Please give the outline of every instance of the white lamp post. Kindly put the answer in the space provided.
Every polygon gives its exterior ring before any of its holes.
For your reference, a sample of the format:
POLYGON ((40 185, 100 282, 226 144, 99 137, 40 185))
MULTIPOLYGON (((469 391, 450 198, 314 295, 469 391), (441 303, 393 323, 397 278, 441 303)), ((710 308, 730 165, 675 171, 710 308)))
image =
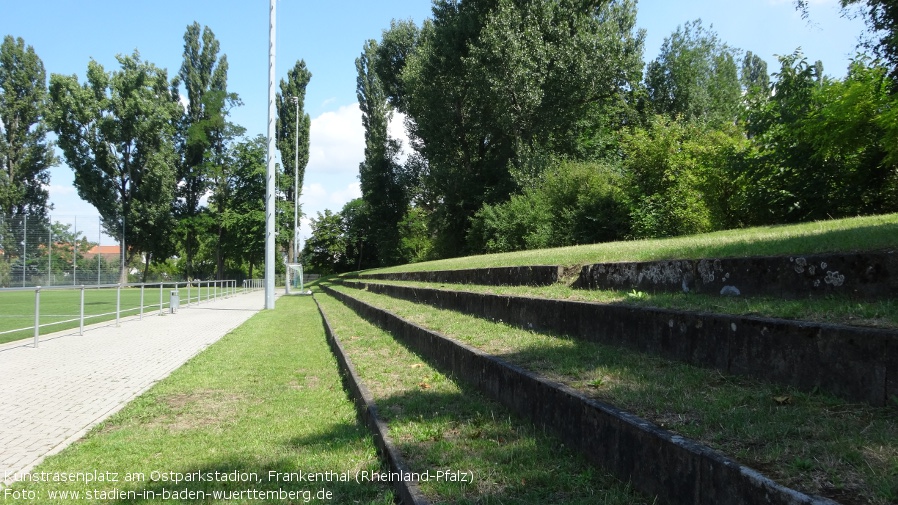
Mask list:
POLYGON ((294 160, 294 233, 293 262, 298 263, 298 176, 298 136, 299 114, 299 98, 295 96, 292 99, 295 105, 295 137, 294 160))
POLYGON ((274 104, 275 98, 275 53, 276 31, 276 0, 270 0, 269 33, 269 64, 268 115, 268 139, 266 195, 265 279, 265 309, 275 309, 275 302, 274 297, 275 289, 275 224, 274 179, 276 170, 275 165, 275 108, 274 104))

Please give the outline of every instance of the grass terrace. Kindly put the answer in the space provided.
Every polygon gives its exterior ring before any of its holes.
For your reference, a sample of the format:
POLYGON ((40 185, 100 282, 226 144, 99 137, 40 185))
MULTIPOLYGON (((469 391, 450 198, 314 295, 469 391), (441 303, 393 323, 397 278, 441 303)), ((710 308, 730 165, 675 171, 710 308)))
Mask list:
POLYGON ((401 272, 479 268, 506 266, 559 265, 568 267, 605 262, 764 256, 789 255, 805 255, 829 252, 869 251, 898 248, 898 213, 788 225, 767 226, 723 231, 698 235, 661 239, 639 240, 454 258, 371 270, 371 272, 401 272))
POLYGON ((559 335, 531 332, 470 316, 363 291, 338 286, 334 288, 435 331, 574 388, 586 394, 650 420, 663 427, 710 446, 766 474, 788 486, 850 504, 861 503, 883 505, 898 502, 898 404, 883 408, 850 403, 821 394, 807 394, 786 387, 717 372, 611 346, 589 343, 559 335))
POLYGON ((463 382, 438 371, 394 340, 389 334, 369 324, 338 301, 322 293, 316 293, 317 298, 362 380, 375 398, 381 418, 389 424, 390 435, 413 471, 448 469, 471 472, 472 482, 420 482, 420 489, 432 503, 449 504, 500 503, 533 504, 648 504, 654 501, 636 493, 625 484, 589 464, 583 456, 509 412, 505 407, 489 399, 463 382))
POLYGON ((898 302, 893 298, 871 301, 859 301, 847 296, 830 296, 822 298, 785 300, 768 297, 724 297, 706 294, 686 293, 649 293, 632 290, 586 290, 571 288, 565 280, 546 287, 518 286, 490 286, 470 284, 453 284, 447 283, 433 284, 412 281, 362 280, 361 283, 373 283, 458 291, 581 301, 692 311, 749 316, 760 316, 786 319, 887 329, 898 329, 898 302))

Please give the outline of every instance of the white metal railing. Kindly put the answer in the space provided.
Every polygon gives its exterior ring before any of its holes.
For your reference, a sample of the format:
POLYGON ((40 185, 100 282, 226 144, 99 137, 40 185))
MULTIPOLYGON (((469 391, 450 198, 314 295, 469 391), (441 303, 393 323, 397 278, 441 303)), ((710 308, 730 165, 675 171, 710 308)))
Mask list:
POLYGON ((264 289, 264 279, 256 278, 252 279, 248 279, 243 281, 243 289, 244 293, 257 290, 264 289))
MULTIPOLYGON (((158 306, 160 314, 164 314, 166 305, 173 312, 182 305, 186 307, 193 303, 199 304, 233 296, 238 293, 237 280, 205 281, 194 280, 190 282, 162 282, 96 285, 7 288, 0 289, 0 293, 18 291, 31 291, 35 292, 34 307, 34 325, 0 332, 1 335, 25 331, 33 329, 34 346, 37 347, 41 328, 78 322, 79 326, 79 334, 83 335, 85 320, 114 316, 117 327, 123 314, 138 312, 142 320, 145 308, 154 308, 158 306), (40 324, 40 296, 42 291, 76 290, 80 290, 79 317, 50 323, 40 324), (85 316, 84 309, 85 289, 97 290, 102 289, 116 289, 116 311, 85 316), (121 292, 123 288, 140 288, 140 304, 136 307, 121 309, 121 292), (147 303, 146 296, 148 288, 153 291, 157 285, 159 290, 159 303, 147 303), (181 302, 181 290, 187 290, 186 303, 181 302), (164 295, 167 286, 171 295, 166 303, 164 295)), ((243 294, 264 288, 263 281, 258 279, 243 282, 243 294)))

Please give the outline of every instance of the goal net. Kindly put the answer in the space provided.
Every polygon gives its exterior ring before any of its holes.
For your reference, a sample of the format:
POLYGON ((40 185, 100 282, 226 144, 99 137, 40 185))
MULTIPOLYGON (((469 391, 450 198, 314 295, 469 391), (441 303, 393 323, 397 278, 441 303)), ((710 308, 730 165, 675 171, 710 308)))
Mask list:
POLYGON ((292 289, 298 289, 301 294, 304 289, 303 269, 301 263, 287 263, 287 274, 286 285, 287 293, 290 294, 292 289))

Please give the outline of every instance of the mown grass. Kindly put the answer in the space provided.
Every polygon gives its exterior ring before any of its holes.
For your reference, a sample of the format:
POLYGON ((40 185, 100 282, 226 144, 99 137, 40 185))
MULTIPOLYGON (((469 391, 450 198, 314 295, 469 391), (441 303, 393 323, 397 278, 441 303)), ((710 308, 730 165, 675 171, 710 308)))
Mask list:
POLYGON ((898 502, 898 404, 884 409, 849 403, 825 395, 801 393, 790 388, 732 376, 613 347, 589 343, 562 336, 534 333, 452 312, 348 288, 335 288, 396 313, 407 319, 566 384, 592 396, 649 419, 666 428, 706 444, 797 489, 834 498, 839 502, 882 504, 898 502))
POLYGON ((479 268, 505 266, 549 265, 572 266, 604 262, 627 261, 644 261, 666 259, 684 259, 781 255, 803 255, 828 252, 870 251, 898 247, 898 214, 878 215, 790 225, 769 226, 723 231, 699 235, 660 239, 627 241, 456 258, 377 269, 371 272, 401 272, 479 268))
MULTIPOLYGON (((35 298, 34 290, 0 291, 0 344, 33 337, 35 298)), ((80 314, 80 289, 64 289, 42 288, 40 294, 40 325, 50 325, 39 328, 41 335, 78 327, 80 314)), ((117 303, 117 288, 94 288, 86 287, 84 304, 85 324, 114 320, 117 303)), ((131 287, 121 289, 121 302, 122 318, 140 314, 141 288, 131 287)), ((160 291, 158 285, 144 288, 144 310, 146 314, 158 313, 160 305, 160 291)), ((211 293, 214 298, 214 291, 207 293, 207 289, 203 286, 201 294, 195 286, 191 289, 189 303, 196 303, 202 296, 202 302, 206 301, 211 293)), ((173 289, 169 287, 162 290, 162 305, 164 311, 169 307, 170 293, 173 289)), ((182 307, 188 303, 188 292, 186 288, 178 289, 182 307)))
MULTIPOLYGON (((171 503, 162 499, 163 490, 203 492, 234 491, 317 493, 322 490, 332 493, 330 503, 393 503, 393 494, 385 485, 330 481, 316 482, 277 482, 268 472, 350 472, 353 476, 357 470, 379 471, 381 467, 368 433, 357 422, 354 407, 344 393, 334 358, 326 345, 323 329, 313 299, 286 296, 278 300, 276 310, 259 313, 169 376, 60 454, 48 458, 33 471, 51 474, 77 472, 116 472, 121 480, 116 483, 19 483, 10 488, 14 491, 35 491, 38 500, 4 500, 4 503, 171 503), (214 472, 256 474, 259 479, 249 482, 188 482, 152 481, 153 472, 205 473, 214 472), (88 491, 152 492, 156 496, 83 500, 88 491), (80 491, 82 500, 50 500, 49 491, 80 491), (125 473, 143 474, 145 482, 124 482, 125 473)), ((288 500, 277 497, 256 500, 247 494, 240 498, 176 500, 182 502, 223 503, 304 503, 304 497, 288 500)))
POLYGON ((524 504, 635 504, 652 502, 630 491, 627 486, 597 469, 552 437, 548 436, 512 415, 502 406, 436 370, 399 344, 386 333, 368 324, 334 298, 318 293, 317 297, 361 378, 374 396, 381 416, 389 425, 390 434, 414 472, 450 471, 471 472, 473 482, 420 482, 421 491, 434 503, 477 504, 509 503, 524 504))
POLYGON ((544 287, 522 286, 494 286, 442 283, 438 284, 408 281, 361 280, 362 283, 375 283, 493 294, 632 305, 636 306, 748 316, 758 316, 887 329, 898 329, 898 301, 891 299, 860 301, 847 296, 831 296, 816 298, 786 300, 769 297, 727 297, 690 293, 649 293, 632 290, 585 290, 573 288, 564 281, 544 287))

